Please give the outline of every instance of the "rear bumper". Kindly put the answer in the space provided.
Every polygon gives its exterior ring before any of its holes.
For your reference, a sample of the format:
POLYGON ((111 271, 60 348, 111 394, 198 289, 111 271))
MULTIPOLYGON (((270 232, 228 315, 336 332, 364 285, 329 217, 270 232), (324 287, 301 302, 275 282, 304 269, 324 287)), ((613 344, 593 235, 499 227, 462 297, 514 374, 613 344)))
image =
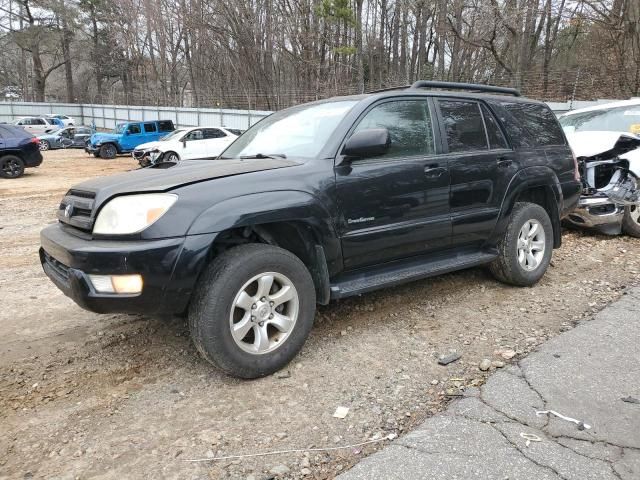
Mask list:
POLYGON ((60 290, 84 309, 99 313, 180 313, 186 309, 197 278, 205 261, 208 248, 215 235, 204 235, 145 241, 134 240, 128 241, 91 240, 80 238, 68 232, 59 223, 45 228, 41 233, 40 259, 44 272, 60 290), (96 292, 89 278, 89 274, 113 275, 140 274, 144 280, 141 294, 109 294, 96 292))
POLYGON ((624 214, 624 206, 613 203, 609 198, 604 195, 593 195, 591 196, 582 196, 579 201, 577 207, 565 218, 569 223, 578 227, 594 229, 606 234, 618 234, 621 230, 622 221, 624 214))

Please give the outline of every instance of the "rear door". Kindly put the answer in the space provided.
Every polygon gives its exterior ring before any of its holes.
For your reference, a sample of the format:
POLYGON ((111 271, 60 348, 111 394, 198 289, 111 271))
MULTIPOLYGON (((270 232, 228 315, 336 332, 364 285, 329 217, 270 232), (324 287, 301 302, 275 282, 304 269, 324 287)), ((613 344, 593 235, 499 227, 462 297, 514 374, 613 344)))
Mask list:
POLYGON ((436 101, 442 132, 443 149, 446 153, 451 177, 450 200, 453 246, 480 246, 488 239, 498 218, 502 202, 510 181, 518 170, 515 154, 507 142, 505 135, 490 109, 482 102, 467 99, 441 98, 436 101))
POLYGON ((449 211, 449 174, 446 158, 437 152, 433 124, 433 104, 425 97, 409 98, 404 97, 382 101, 372 106, 356 123, 349 135, 364 129, 385 128, 390 132, 391 147, 385 155, 343 161, 339 158, 335 169, 339 214, 339 224, 345 268, 351 269, 444 249, 449 246, 451 230, 449 211))
POLYGON ((204 135, 203 148, 201 153, 204 158, 217 157, 235 138, 228 135, 220 129, 214 128, 206 128, 202 130, 204 135))

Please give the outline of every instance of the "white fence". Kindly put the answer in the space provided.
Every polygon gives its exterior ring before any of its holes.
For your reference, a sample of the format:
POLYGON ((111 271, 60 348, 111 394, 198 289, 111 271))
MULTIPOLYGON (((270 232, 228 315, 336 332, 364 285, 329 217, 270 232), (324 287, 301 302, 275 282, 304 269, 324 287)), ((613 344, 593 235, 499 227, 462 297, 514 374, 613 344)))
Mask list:
POLYGON ((250 126, 271 113, 266 111, 194 108, 107 105, 51 103, 17 102, 0 102, 0 122, 9 122, 18 117, 44 115, 55 113, 67 115, 74 118, 78 124, 89 125, 95 122, 95 126, 100 129, 113 129, 117 123, 131 121, 160 120, 172 120, 176 126, 221 126, 245 130, 250 126))
MULTIPOLYGON (((78 124, 90 125, 95 122, 95 126, 100 129, 112 129, 119 123, 128 121, 163 120, 172 120, 176 126, 222 126, 244 130, 272 112, 266 111, 222 109, 136 106, 83 104, 16 102, 0 102, 0 122, 9 122, 18 117, 25 116, 44 115, 53 113, 67 115, 75 118, 78 124)), ((615 101, 602 99, 594 101, 554 102, 547 102, 551 109, 558 115, 570 110, 615 101)))

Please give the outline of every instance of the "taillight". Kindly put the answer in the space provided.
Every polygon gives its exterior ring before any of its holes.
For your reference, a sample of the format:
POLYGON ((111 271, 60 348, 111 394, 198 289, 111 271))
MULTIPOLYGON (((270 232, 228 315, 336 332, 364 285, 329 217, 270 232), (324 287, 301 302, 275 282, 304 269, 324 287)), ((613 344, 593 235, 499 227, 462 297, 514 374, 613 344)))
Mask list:
POLYGON ((579 166, 575 153, 572 150, 572 156, 574 164, 574 178, 575 180, 580 182, 581 178, 579 166))
POLYGON ((30 139, 30 143, 40 144, 39 143, 39 139, 37 137, 33 137, 30 139))

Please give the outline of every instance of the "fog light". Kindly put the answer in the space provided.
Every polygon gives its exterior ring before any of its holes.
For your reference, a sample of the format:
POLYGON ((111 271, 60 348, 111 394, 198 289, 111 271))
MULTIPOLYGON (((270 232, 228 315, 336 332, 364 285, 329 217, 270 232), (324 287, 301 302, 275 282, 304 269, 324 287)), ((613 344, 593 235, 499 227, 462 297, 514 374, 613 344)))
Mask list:
POLYGON ((96 291, 100 293, 136 294, 142 292, 143 282, 142 277, 138 274, 132 275, 88 275, 96 291))

